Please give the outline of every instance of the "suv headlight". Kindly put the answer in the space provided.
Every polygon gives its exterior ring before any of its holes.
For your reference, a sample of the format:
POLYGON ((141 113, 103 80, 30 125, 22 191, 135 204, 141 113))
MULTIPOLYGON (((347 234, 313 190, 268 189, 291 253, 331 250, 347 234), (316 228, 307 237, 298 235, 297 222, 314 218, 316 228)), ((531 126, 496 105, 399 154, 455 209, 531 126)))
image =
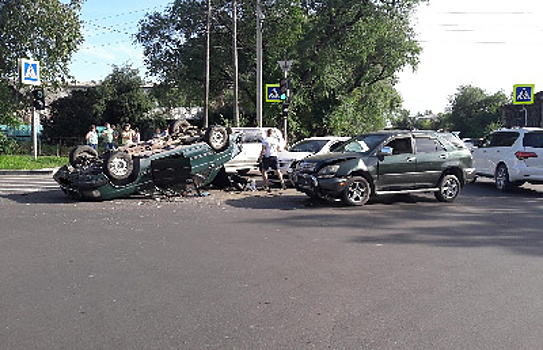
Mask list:
POLYGON ((326 166, 319 170, 319 171, 317 174, 317 176, 322 177, 334 177, 338 170, 339 170, 340 166, 336 164, 337 165, 330 165, 326 166))

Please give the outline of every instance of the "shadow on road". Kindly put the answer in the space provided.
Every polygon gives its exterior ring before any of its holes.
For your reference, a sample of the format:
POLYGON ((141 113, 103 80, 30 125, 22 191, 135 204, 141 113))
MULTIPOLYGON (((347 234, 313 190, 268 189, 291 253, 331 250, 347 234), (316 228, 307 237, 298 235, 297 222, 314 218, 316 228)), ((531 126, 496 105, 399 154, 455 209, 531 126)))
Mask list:
POLYGON ((59 189, 57 190, 52 190, 40 191, 25 193, 4 194, 0 196, 2 198, 16 202, 22 204, 58 204, 73 203, 74 201, 70 199, 59 189))

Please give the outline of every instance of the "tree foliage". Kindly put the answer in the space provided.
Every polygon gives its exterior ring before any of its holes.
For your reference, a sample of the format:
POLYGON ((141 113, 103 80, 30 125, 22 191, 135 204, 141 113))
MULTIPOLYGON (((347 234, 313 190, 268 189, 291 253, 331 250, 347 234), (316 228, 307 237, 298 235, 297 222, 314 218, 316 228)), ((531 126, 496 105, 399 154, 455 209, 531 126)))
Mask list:
POLYGON ((486 93, 483 89, 469 85, 459 87, 456 94, 449 98, 450 112, 447 116, 447 125, 448 129, 460 132, 461 137, 482 137, 485 133, 490 125, 498 124, 500 115, 499 109, 501 106, 510 102, 508 97, 502 91, 492 94, 486 93))
MULTIPOLYGON (((348 0, 318 1, 296 0, 263 0, 263 74, 265 83, 278 82, 283 73, 277 64, 278 60, 293 60, 294 64, 289 72, 293 94, 290 109, 290 124, 300 134, 333 133, 353 133, 382 126, 387 113, 391 113, 401 104, 394 90, 396 73, 407 65, 416 66, 420 49, 409 21, 411 13, 422 0, 348 0)), ((206 0, 177 0, 163 13, 152 13, 141 22, 136 40, 143 45, 148 71, 163 84, 176 87, 186 98, 187 103, 203 104, 205 52, 206 0)), ((211 75, 210 80, 211 110, 215 112, 226 106, 233 106, 228 93, 232 86, 233 78, 231 45, 232 41, 231 0, 213 0, 213 23, 211 33, 211 75)), ((248 121, 254 125, 255 120, 256 1, 238 0, 238 29, 240 108, 248 121)), ((265 106, 264 120, 269 125, 280 125, 281 113, 278 104, 265 106)))
POLYGON ((0 93, 0 123, 13 123, 13 112, 21 108, 27 101, 24 89, 20 90, 16 82, 18 77, 18 58, 28 58, 40 61, 40 77, 43 85, 56 87, 67 80, 69 76, 68 66, 71 57, 83 40, 81 32, 81 23, 79 19, 79 13, 83 0, 72 0, 68 2, 57 0, 0 0, 0 93))
POLYGON ((103 125, 107 122, 120 126, 129 123, 134 126, 138 126, 143 133, 148 132, 154 128, 155 121, 148 118, 148 113, 154 105, 153 99, 142 90, 143 82, 138 71, 128 66, 123 67, 114 67, 113 72, 106 77, 101 85, 80 91, 76 90, 66 97, 56 100, 51 107, 51 118, 45 121, 44 128, 44 137, 48 138, 82 136, 88 131, 90 124, 103 125))

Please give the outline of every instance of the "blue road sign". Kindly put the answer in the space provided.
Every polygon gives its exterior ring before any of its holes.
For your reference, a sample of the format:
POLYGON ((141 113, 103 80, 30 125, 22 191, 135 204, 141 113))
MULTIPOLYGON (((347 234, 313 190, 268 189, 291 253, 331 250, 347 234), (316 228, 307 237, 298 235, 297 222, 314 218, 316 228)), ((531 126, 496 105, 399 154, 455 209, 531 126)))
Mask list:
POLYGON ((516 84, 518 85, 514 85, 514 89, 513 104, 533 104, 534 100, 534 93, 535 85, 531 84, 516 84))
POLYGON ((280 84, 266 84, 266 102, 284 102, 281 98, 280 89, 280 84))
POLYGON ((40 79, 39 62, 25 59, 20 59, 20 73, 21 83, 29 85, 40 85, 40 79))

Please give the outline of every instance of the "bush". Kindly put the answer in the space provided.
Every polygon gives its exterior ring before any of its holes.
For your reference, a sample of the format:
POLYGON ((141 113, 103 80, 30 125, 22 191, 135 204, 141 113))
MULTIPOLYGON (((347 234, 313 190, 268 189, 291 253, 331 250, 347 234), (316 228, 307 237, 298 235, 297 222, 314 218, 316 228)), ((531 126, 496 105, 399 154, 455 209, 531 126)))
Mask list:
POLYGON ((18 143, 15 139, 9 137, 0 132, 0 154, 16 154, 20 151, 20 147, 18 143))

